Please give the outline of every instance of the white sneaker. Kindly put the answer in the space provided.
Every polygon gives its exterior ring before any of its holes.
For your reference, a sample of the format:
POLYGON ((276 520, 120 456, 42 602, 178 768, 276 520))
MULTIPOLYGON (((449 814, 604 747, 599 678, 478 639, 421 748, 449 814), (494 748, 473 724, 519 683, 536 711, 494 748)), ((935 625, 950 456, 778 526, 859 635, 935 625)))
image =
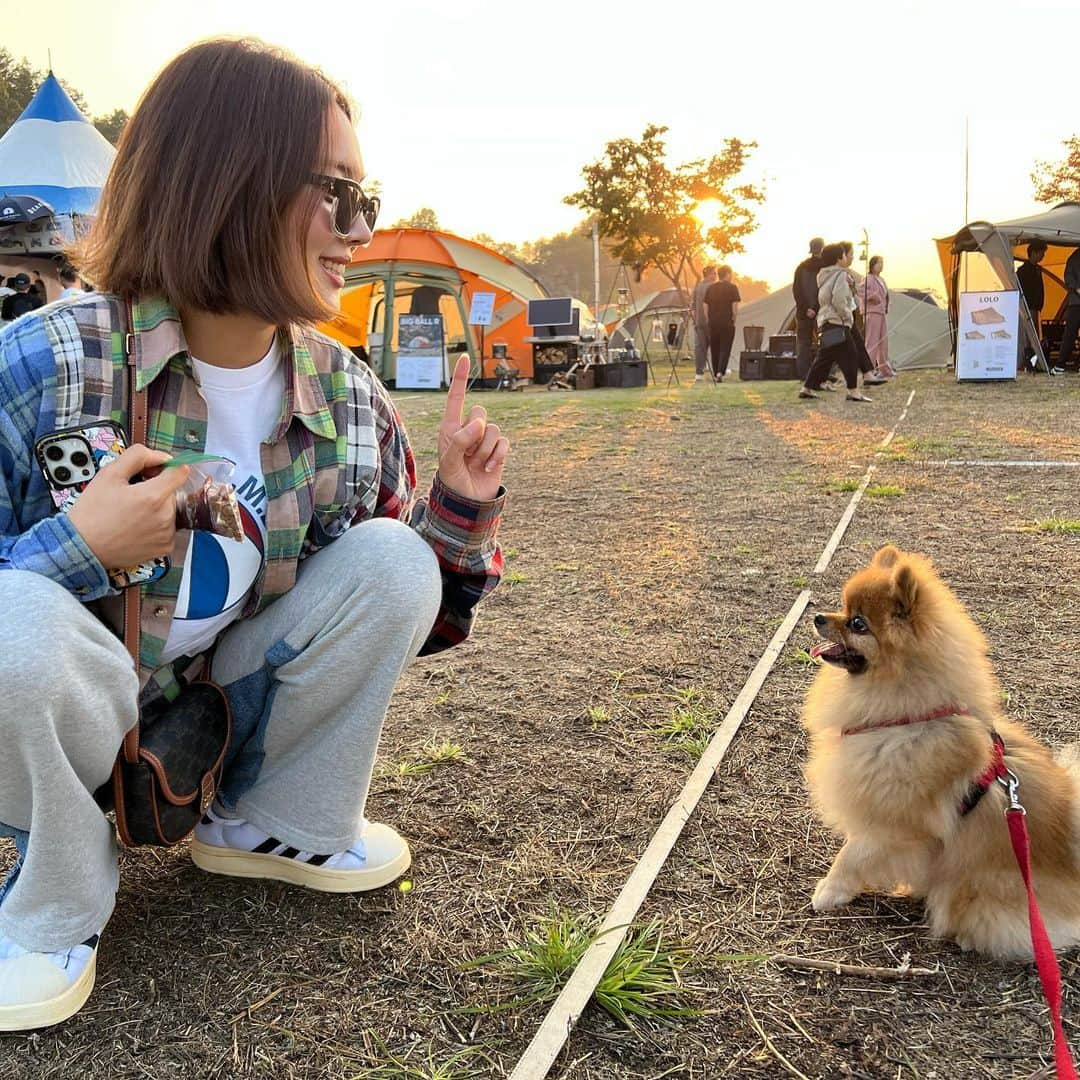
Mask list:
POLYGON ((95 981, 98 934, 82 944, 57 952, 32 952, 21 947, 0 932, 0 1031, 25 1031, 55 1025, 69 1018, 80 1010, 90 995, 95 981))
POLYGON ((217 806, 212 806, 203 817, 191 842, 191 857, 196 866, 208 872, 231 876, 273 879, 326 892, 358 892, 384 887, 400 877, 412 863, 408 843, 389 825, 366 821, 361 837, 347 850, 331 854, 313 854, 287 845, 240 818, 226 818, 217 806))
POLYGON ((696 383, 703 382, 703 378, 704 378, 702 374, 695 374, 694 381, 696 383))

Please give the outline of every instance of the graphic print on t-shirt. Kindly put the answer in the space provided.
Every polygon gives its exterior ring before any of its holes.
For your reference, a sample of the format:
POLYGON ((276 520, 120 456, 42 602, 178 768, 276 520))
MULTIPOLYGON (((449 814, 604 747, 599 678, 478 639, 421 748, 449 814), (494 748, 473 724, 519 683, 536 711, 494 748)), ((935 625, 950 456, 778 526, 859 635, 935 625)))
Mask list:
POLYGON ((216 368, 192 358, 193 370, 198 377, 200 393, 207 403, 206 452, 219 455, 237 463, 233 475, 244 535, 241 542, 199 530, 192 532, 173 617, 162 659, 166 663, 181 655, 193 655, 210 647, 218 634, 239 617, 265 562, 267 495, 262 469, 261 446, 277 427, 284 391, 284 377, 277 347, 273 344, 265 357, 256 364, 238 369, 216 368))
MULTIPOLYGON (((193 532, 188 557, 191 570, 185 577, 178 595, 174 618, 187 621, 208 619, 225 613, 245 599, 261 567, 265 550, 265 526, 246 502, 238 486, 237 493, 244 538, 241 542, 202 531, 193 532)), ((259 486, 265 503, 265 489, 259 486)))

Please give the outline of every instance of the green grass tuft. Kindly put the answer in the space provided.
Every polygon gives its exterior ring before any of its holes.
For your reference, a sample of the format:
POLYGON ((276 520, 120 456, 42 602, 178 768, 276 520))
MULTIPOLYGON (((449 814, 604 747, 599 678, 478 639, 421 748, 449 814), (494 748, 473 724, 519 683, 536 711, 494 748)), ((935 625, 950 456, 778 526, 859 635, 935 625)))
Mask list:
POLYGON ((459 762, 466 762, 465 751, 461 745, 444 738, 442 741, 432 740, 423 746, 417 755, 400 759, 390 767, 389 773, 401 777, 407 777, 426 774, 437 768, 459 762))
POLYGON ((657 726, 655 730, 665 748, 688 756, 696 761, 706 749, 714 731, 714 714, 691 696, 683 699, 686 703, 673 709, 666 720, 657 726))
POLYGON ((1036 526, 1037 531, 1059 534, 1071 534, 1080 533, 1080 519, 1070 519, 1054 517, 1037 521, 1036 526))
MULTIPOLYGON (((653 1025, 679 1017, 698 1015, 688 1004, 692 992, 681 978, 691 956, 686 949, 666 943, 659 921, 655 920, 642 927, 631 930, 615 952, 592 998, 606 1013, 631 1030, 639 1022, 653 1025)), ((494 1006, 476 1006, 475 1012, 495 1012, 553 1000, 597 937, 590 922, 576 915, 564 914, 543 920, 537 929, 525 931, 522 942, 504 951, 479 958, 464 965, 463 970, 492 966, 499 975, 516 983, 520 992, 513 1000, 494 1006)))
POLYGON ((870 498, 899 497, 906 494, 905 489, 897 485, 891 484, 879 484, 867 486, 865 493, 870 498))
POLYGON ((832 492, 853 492, 857 490, 860 485, 861 481, 850 479, 844 479, 840 480, 832 480, 827 483, 827 489, 832 492))
POLYGON ((601 706, 591 706, 587 708, 586 716, 594 728, 598 725, 608 723, 612 718, 608 708, 601 706))

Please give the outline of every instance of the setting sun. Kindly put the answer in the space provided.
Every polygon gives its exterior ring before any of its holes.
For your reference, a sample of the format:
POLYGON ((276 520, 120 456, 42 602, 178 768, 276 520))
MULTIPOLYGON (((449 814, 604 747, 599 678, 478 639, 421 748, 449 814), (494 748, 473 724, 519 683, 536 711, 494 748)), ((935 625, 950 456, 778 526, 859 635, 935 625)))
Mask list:
POLYGON ((722 205, 718 199, 705 199, 698 203, 691 211, 691 215, 701 224, 703 233, 717 226, 720 222, 722 210, 722 205))

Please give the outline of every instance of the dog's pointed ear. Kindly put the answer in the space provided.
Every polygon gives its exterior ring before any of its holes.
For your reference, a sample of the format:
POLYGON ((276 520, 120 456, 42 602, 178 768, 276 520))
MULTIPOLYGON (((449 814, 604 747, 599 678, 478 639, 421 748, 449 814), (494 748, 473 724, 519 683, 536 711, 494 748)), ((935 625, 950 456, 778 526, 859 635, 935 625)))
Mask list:
POLYGON ((891 591, 896 615, 903 619, 910 619, 916 610, 919 598, 919 585, 918 578, 913 567, 910 562, 899 562, 893 573, 891 591))
POLYGON ((872 561, 872 565, 878 567, 888 569, 894 566, 900 557, 900 552, 898 548, 891 544, 887 544, 879 549, 875 554, 872 561))

